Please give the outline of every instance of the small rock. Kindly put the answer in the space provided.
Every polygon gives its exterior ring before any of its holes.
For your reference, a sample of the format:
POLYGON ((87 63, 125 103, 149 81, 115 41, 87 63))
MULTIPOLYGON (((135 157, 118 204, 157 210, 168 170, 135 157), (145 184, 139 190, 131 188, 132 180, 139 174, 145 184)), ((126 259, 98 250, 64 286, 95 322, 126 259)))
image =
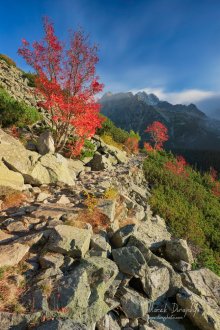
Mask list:
POLYGON ((59 199, 58 197, 57 203, 63 205, 70 204, 70 202, 69 198, 64 195, 62 195, 59 199))

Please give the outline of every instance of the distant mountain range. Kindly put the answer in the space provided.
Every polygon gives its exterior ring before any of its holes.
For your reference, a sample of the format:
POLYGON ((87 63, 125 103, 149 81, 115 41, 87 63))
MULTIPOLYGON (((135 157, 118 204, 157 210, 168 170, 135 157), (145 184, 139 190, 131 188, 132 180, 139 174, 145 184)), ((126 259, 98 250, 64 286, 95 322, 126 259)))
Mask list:
POLYGON ((220 150, 220 120, 211 119, 196 107, 194 104, 187 105, 178 104, 174 105, 168 102, 159 100, 157 96, 153 94, 148 94, 144 92, 138 92, 136 95, 130 92, 113 94, 109 92, 103 95, 103 97, 99 100, 101 104, 101 112, 108 117, 118 126, 124 129, 138 131, 142 138, 142 142, 148 138, 144 131, 148 125, 155 121, 160 121, 168 127, 170 139, 166 144, 166 148, 173 149, 213 150, 220 150))

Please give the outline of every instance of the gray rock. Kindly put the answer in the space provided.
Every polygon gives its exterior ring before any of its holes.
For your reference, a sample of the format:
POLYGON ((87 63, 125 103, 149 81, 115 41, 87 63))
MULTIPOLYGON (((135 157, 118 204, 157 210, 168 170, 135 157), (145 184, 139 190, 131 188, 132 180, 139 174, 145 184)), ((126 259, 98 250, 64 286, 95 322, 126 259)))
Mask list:
POLYGON ((145 272, 145 274, 141 279, 143 286, 143 288, 146 293, 150 299, 154 301, 158 299, 159 298, 164 297, 168 290, 169 290, 170 284, 170 278, 168 269, 165 267, 158 267, 154 266, 156 267, 148 267, 148 268, 145 272))
POLYGON ((1 254, 0 263, 0 267, 9 266, 14 266, 18 264, 29 250, 29 246, 17 243, 12 243, 12 244, 0 246, 0 256, 1 254))
POLYGON ((60 320, 62 319, 53 319, 55 320, 50 320, 34 328, 34 330, 88 330, 85 325, 77 323, 74 321, 70 319, 60 320))
POLYGON ((107 253, 109 255, 111 252, 111 246, 108 241, 107 233, 102 231, 98 234, 94 234, 91 238, 91 248, 97 251, 103 251, 107 253))
POLYGON ((181 307, 185 311, 187 315, 191 320, 199 329, 206 330, 219 330, 220 328, 220 316, 219 312, 214 309, 212 309, 208 303, 196 294, 185 288, 183 288, 180 293, 177 294, 176 298, 178 303, 181 307))
POLYGON ((98 204, 97 206, 98 210, 108 218, 110 222, 113 222, 115 217, 116 200, 114 200, 102 199, 98 204))
POLYGON ((119 248, 125 246, 127 242, 128 241, 130 236, 137 230, 137 226, 133 224, 129 225, 127 225, 119 229, 115 232, 111 238, 111 242, 115 248, 119 248))
POLYGON ((51 233, 49 237, 49 241, 47 246, 48 250, 70 256, 75 257, 83 257, 89 249, 91 234, 90 230, 78 228, 66 225, 59 225, 53 228, 51 233))
POLYGON ((140 318, 146 315, 148 311, 148 302, 147 298, 140 295, 139 293, 132 289, 127 288, 123 288, 121 291, 122 295, 120 299, 121 303, 121 306, 122 310, 128 318, 133 319, 140 318))
POLYGON ((40 255, 39 261, 42 268, 47 268, 52 267, 57 268, 61 267, 64 261, 64 256, 60 254, 56 253, 49 253, 49 252, 45 254, 41 256, 40 255))
POLYGON ((0 196, 5 195, 6 195, 15 191, 22 191, 24 186, 24 180, 21 174, 20 173, 16 173, 8 169, 1 160, 1 155, 0 157, 0 196))
POLYGON ((88 163, 88 166, 90 166, 93 172, 94 171, 99 171, 107 169, 111 169, 112 167, 110 160, 105 156, 100 154, 99 152, 96 152, 94 155, 93 159, 88 163))
POLYGON ((53 134, 49 131, 44 131, 46 132, 41 133, 37 141, 37 148, 38 152, 42 155, 44 155, 48 153, 53 153, 55 152, 55 148, 54 141, 52 135, 53 134))
POLYGON ((216 308, 220 310, 220 278, 210 270, 205 268, 198 270, 188 271, 183 274, 182 275, 182 279, 183 285, 189 289, 189 290, 203 298, 206 302, 210 304, 211 307, 216 308))
POLYGON ((165 251, 166 257, 172 262, 177 262, 181 260, 191 264, 193 263, 193 258, 192 253, 187 244, 186 240, 180 239, 176 239, 174 240, 168 241, 166 242, 165 251))
POLYGON ((119 330, 121 329, 118 323, 115 315, 111 312, 107 314, 104 317, 96 323, 96 329, 99 330, 119 330))
POLYGON ((136 277, 144 276, 146 267, 147 267, 146 262, 141 252, 136 247, 132 246, 129 247, 124 247, 117 249, 113 249, 112 252, 113 258, 120 270, 122 272, 126 274, 132 275, 136 277))

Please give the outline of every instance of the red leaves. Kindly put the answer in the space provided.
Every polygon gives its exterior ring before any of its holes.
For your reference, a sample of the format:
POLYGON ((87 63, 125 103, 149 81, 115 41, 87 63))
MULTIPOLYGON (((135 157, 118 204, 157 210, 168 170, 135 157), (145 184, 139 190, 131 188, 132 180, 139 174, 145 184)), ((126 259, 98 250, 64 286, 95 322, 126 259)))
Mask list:
POLYGON ((151 142, 153 143, 153 148, 149 143, 145 143, 144 146, 147 151, 157 150, 161 150, 163 146, 164 142, 166 142, 168 139, 168 131, 167 127, 160 122, 158 121, 156 121, 149 125, 145 131, 145 132, 149 133, 151 138, 151 142))
POLYGON ((128 137, 126 141, 125 142, 125 147, 127 151, 132 153, 137 154, 139 150, 139 142, 138 138, 134 137, 128 137))
POLYGON ((72 142, 70 150, 77 150, 73 152, 77 154, 85 139, 94 135, 96 130, 102 124, 99 115, 100 106, 96 101, 94 96, 103 89, 103 84, 99 83, 98 78, 95 74, 95 67, 98 61, 97 51, 97 47, 89 45, 88 39, 81 30, 71 34, 69 48, 66 50, 63 43, 59 41, 55 34, 53 24, 49 22, 48 18, 44 19, 44 30, 45 34, 44 39, 40 42, 34 42, 32 46, 23 38, 23 45, 18 52, 26 61, 30 65, 34 68, 38 75, 36 80, 37 92, 41 99, 39 103, 49 114, 51 126, 55 132, 54 138, 57 151, 62 151, 70 135, 71 141, 79 141, 75 148, 72 142))
POLYGON ((165 168, 171 172, 176 175, 181 175, 187 177, 188 175, 185 168, 187 164, 185 160, 182 156, 177 156, 174 161, 169 161, 164 164, 165 168))

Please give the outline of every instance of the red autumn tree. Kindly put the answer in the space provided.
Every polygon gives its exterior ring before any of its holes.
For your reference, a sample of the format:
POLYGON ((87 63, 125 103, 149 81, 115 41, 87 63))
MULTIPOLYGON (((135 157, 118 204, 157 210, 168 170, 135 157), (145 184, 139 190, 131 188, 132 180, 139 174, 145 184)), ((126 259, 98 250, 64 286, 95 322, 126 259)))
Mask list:
POLYGON ((60 152, 68 145, 70 154, 79 154, 86 138, 93 136, 96 130, 101 124, 101 119, 99 116, 100 105, 95 101, 95 95, 102 90, 103 85, 98 82, 99 78, 96 75, 96 65, 98 61, 97 50, 97 46, 90 46, 88 39, 81 30, 71 33, 68 49, 59 41, 55 33, 53 24, 46 17, 44 20, 44 39, 40 42, 35 42, 31 45, 26 40, 22 39, 23 45, 17 52, 26 60, 26 63, 33 67, 37 74, 36 83, 36 91, 40 100, 39 105, 45 109, 49 116, 49 122, 54 133, 54 138, 56 151, 60 152))
POLYGON ((158 121, 156 121, 149 125, 145 131, 146 132, 150 134, 151 141, 153 144, 153 146, 152 147, 149 143, 145 143, 145 148, 148 152, 151 148, 154 150, 161 150, 163 146, 163 145, 168 139, 169 138, 167 132, 168 134, 168 130, 167 127, 160 122, 158 121))

